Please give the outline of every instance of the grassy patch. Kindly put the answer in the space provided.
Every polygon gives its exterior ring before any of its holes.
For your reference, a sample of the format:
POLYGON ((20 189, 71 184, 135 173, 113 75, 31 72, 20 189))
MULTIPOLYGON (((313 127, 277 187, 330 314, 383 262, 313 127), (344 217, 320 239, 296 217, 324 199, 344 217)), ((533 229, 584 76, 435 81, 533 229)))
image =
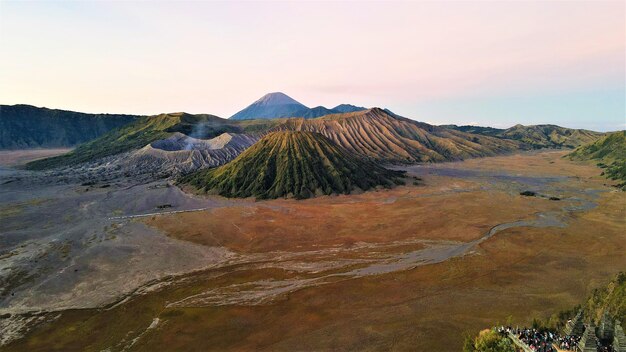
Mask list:
POLYGON ((613 180, 621 182, 616 186, 622 190, 626 190, 626 131, 619 131, 611 134, 595 142, 585 145, 568 154, 568 157, 574 160, 594 160, 598 161, 596 165, 604 170, 601 175, 613 180))

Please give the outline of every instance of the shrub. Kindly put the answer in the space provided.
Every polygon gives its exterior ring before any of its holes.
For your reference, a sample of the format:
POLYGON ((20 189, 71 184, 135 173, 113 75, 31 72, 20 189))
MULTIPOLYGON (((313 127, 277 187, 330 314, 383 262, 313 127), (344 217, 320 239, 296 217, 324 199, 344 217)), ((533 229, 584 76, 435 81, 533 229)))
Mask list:
POLYGON ((474 351, 481 352, 515 352, 512 341, 493 330, 485 330, 481 331, 474 341, 474 351))

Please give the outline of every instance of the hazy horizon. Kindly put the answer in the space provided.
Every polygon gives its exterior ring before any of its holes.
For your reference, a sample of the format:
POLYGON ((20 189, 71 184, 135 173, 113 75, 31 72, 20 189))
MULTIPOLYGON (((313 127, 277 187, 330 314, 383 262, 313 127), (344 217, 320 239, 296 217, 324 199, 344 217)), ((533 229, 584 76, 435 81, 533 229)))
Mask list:
POLYGON ((0 59, 0 94, 3 104, 27 104, 74 111, 152 115, 167 112, 208 113, 227 118, 267 93, 279 90, 309 107, 345 104, 387 108, 402 116, 434 124, 467 124, 505 128, 517 124, 550 124, 601 131, 625 129, 626 4, 619 2, 469 3, 190 3, 36 3, 0 2, 0 41, 5 53, 0 59))

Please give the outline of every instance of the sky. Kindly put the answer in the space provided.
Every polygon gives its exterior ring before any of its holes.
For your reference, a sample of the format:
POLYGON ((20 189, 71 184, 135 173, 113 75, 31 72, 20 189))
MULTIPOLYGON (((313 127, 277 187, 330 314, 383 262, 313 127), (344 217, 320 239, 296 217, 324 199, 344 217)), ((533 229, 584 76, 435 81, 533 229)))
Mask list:
POLYGON ((268 92, 281 91, 308 106, 333 106, 346 103, 368 107, 387 107, 399 115, 434 124, 472 124, 505 128, 517 124, 551 123, 569 127, 606 131, 626 128, 626 2, 577 1, 427 2, 136 2, 114 1, 90 2, 20 2, 0 1, 0 104, 26 104, 86 112, 148 114, 181 111, 229 117, 268 92))

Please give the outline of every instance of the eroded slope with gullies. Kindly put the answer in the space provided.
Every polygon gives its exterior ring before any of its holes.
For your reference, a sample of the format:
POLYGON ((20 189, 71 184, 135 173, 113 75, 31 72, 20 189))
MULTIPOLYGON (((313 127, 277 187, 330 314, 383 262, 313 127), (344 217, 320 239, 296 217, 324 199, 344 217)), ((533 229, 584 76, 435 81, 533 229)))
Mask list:
POLYGON ((357 158, 354 154, 337 145, 329 139, 318 133, 283 131, 271 133, 263 138, 231 162, 218 168, 201 170, 181 179, 181 183, 190 185, 202 192, 217 194, 228 197, 254 197, 262 199, 268 198, 291 197, 299 199, 308 198, 316 195, 347 194, 357 189, 366 190, 379 186, 388 187, 403 183, 400 172, 388 170, 370 161, 357 158))
POLYGON ((520 147, 519 143, 487 136, 481 136, 435 126, 400 117, 393 116, 378 107, 366 110, 351 113, 330 115, 314 119, 289 119, 274 128, 275 132, 289 130, 315 132, 322 134, 344 148, 359 155, 376 160, 391 162, 430 162, 460 160, 473 157, 490 156, 514 151, 520 147))

